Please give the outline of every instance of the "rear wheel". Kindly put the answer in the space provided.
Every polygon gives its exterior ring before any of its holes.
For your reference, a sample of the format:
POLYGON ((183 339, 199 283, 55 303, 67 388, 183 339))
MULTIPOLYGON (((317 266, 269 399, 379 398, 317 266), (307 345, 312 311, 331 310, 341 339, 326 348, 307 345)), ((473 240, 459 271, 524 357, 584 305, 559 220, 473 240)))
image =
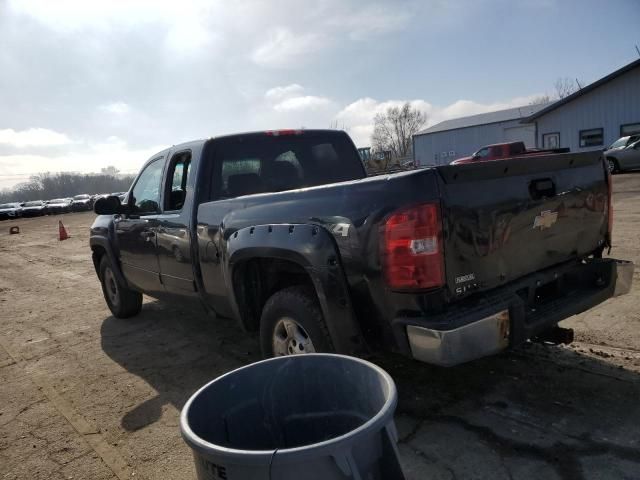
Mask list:
POLYGON ((613 158, 607 158, 607 163, 609 171, 611 174, 615 174, 620 172, 619 166, 617 160, 613 158))
POLYGON ((333 347, 329 333, 316 297, 311 288, 300 286, 294 286, 279 291, 272 295, 266 303, 262 312, 260 326, 260 336, 262 352, 265 357, 293 355, 321 352, 333 352, 333 347))
POLYGON ((129 289, 119 281, 107 256, 103 255, 100 264, 100 278, 104 297, 109 308, 113 315, 117 318, 128 318, 136 315, 141 311, 142 303, 142 294, 129 289))

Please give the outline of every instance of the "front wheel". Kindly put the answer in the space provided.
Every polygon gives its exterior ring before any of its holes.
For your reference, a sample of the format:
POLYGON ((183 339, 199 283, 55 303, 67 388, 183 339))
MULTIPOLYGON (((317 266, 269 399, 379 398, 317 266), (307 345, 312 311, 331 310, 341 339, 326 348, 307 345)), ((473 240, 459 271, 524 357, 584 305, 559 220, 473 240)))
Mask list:
POLYGON ((104 297, 109 308, 113 315, 117 318, 128 318, 136 315, 141 311, 142 303, 142 294, 129 289, 119 281, 107 256, 105 254, 100 261, 100 278, 104 297))
POLYGON ((262 352, 264 357, 295 355, 320 352, 333 352, 333 345, 315 294, 311 288, 300 286, 294 286, 279 291, 272 295, 266 303, 262 312, 260 326, 260 336, 262 352))

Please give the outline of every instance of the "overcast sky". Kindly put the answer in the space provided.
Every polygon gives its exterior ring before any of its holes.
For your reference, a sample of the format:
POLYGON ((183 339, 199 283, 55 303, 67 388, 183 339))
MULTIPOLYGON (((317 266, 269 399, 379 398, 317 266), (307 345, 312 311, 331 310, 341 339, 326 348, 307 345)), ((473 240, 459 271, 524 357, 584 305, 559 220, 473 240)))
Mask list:
POLYGON ((560 76, 578 77, 587 84, 638 58, 633 45, 640 44, 640 0, 585 1, 551 0, 394 0, 377 2, 364 0, 163 1, 159 0, 0 0, 0 189, 25 180, 29 174, 46 171, 98 171, 107 164, 133 173, 148 156, 170 144, 231 132, 290 127, 327 128, 335 124, 349 132, 359 146, 368 146, 373 116, 393 104, 409 100, 428 114, 428 125, 449 118, 527 104, 534 96, 553 92, 553 81, 560 76))

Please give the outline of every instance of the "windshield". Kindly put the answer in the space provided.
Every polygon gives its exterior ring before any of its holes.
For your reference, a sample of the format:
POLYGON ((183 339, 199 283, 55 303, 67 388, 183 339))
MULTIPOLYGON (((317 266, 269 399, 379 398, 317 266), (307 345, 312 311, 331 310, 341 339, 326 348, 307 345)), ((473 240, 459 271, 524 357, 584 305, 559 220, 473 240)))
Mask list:
POLYGON ((72 198, 75 200, 83 200, 90 199, 90 196, 85 194, 81 195, 77 195, 72 198))
POLYGON ((42 202, 40 201, 30 201, 25 203, 25 207, 40 206, 42 205, 42 202))
POLYGON ((627 142, 629 139, 628 135, 627 137, 623 137, 614 142, 609 148, 609 149, 621 147, 625 146, 627 142))
POLYGON ((7 209, 16 208, 17 206, 17 204, 8 203, 6 204, 0 204, 0 209, 7 209))
POLYGON ((65 199, 58 198, 60 199, 54 199, 49 202, 50 204, 57 203, 65 203, 68 201, 65 199))

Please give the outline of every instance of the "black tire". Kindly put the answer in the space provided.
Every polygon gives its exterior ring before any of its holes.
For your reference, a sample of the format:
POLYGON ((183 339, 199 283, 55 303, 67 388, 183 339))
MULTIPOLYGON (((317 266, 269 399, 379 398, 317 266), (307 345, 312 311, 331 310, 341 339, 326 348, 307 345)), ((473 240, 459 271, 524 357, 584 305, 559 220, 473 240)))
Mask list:
MULTIPOLYGON (((301 327, 310 341, 315 352, 334 352, 333 344, 314 291, 310 287, 300 286, 294 286, 286 288, 275 293, 268 299, 262 311, 260 326, 260 340, 263 357, 268 358, 276 355, 285 355, 294 354, 291 349, 300 346, 295 344, 295 339, 290 340, 295 347, 290 343, 288 353, 277 353, 274 349, 274 341, 277 333, 275 328, 280 328, 283 319, 291 319, 301 327)), ((306 353, 303 351, 295 350, 295 353, 306 353)))
POLYGON ((608 167, 611 174, 616 174, 620 172, 619 164, 615 158, 607 158, 608 167))
POLYGON ((119 318, 128 318, 136 315, 141 311, 142 305, 142 294, 129 289, 118 281, 117 277, 114 273, 111 263, 106 255, 103 255, 100 264, 100 278, 104 297, 107 304, 114 317, 119 318))

